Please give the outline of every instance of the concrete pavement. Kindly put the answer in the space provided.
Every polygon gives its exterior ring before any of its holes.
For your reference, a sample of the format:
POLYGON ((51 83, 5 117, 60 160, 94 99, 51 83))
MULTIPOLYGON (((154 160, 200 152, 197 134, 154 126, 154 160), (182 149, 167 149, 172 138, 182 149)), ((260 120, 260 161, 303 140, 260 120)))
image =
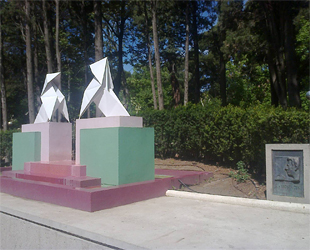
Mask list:
MULTIPOLYGON (((84 240, 90 241, 92 245, 87 249, 137 249, 141 248, 154 249, 282 249, 310 249, 310 219, 309 208, 307 204, 305 212, 300 211, 280 210, 276 206, 270 207, 264 207, 235 202, 234 204, 222 203, 218 201, 198 198, 193 199, 174 197, 162 197, 114 208, 91 213, 45 203, 20 198, 1 193, 0 197, 1 207, 1 249, 13 248, 8 239, 8 234, 3 221, 13 216, 15 220, 22 220, 26 223, 35 223, 39 227, 44 227, 75 237, 79 237, 84 240)), ((25 231, 24 234, 29 234, 32 232, 25 231)), ((18 235, 15 235, 15 240, 18 240, 18 235)), ((44 233, 39 237, 46 237, 44 233)))

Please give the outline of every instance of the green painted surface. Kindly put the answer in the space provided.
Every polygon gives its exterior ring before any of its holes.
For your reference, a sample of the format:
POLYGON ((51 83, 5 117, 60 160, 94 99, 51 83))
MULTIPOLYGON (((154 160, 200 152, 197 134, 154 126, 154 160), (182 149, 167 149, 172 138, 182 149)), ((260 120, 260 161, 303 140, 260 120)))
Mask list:
POLYGON ((41 159, 41 133, 39 132, 23 132, 21 133, 14 133, 13 136, 13 142, 12 163, 12 170, 23 170, 24 168, 24 164, 25 162, 36 161, 40 161, 41 159))
POLYGON ((144 181, 154 179, 154 128, 136 128, 118 127, 116 128, 82 129, 80 137, 80 163, 87 166, 87 176, 100 177, 102 181, 102 183, 110 185, 118 185, 144 181))
POLYGON ((119 182, 122 184, 131 183, 140 181, 153 180, 154 178, 154 132, 153 128, 129 128, 120 128, 119 133, 119 182))
POLYGON ((87 176, 96 177, 101 178, 101 182, 105 184, 116 185, 115 183, 118 183, 118 168, 115 166, 118 166, 118 129, 116 128, 104 129, 85 129, 81 130, 80 135, 80 165, 86 165, 87 176))

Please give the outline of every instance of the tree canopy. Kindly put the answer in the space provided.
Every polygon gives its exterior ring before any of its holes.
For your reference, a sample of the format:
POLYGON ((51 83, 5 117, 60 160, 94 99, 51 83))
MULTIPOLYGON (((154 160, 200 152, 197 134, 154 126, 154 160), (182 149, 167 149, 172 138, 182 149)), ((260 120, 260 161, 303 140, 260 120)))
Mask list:
MULTIPOLYGON (((115 87, 115 92, 132 115, 147 109, 171 109, 189 103, 204 103, 211 99, 218 100, 222 105, 249 106, 259 103, 267 103, 276 106, 310 109, 304 95, 309 88, 309 1, 238 1, 162 1, 156 0, 142 1, 130 0, 110 1, 83 1, 53 0, 36 1, 26 0, 20 1, 6 0, 0 2, 0 68, 2 129, 7 129, 8 122, 13 127, 18 127, 23 123, 32 123, 40 105, 40 95, 46 72, 62 71, 61 89, 67 100, 70 119, 75 120, 78 115, 84 89, 92 78, 88 65, 103 57, 108 57, 115 87)), ((93 110, 88 115, 93 116, 93 110)))

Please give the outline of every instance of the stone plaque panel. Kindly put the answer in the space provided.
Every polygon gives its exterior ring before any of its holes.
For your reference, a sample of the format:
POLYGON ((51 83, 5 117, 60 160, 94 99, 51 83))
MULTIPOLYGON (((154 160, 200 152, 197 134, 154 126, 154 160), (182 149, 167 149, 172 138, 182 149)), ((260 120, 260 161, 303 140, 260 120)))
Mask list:
POLYGON ((310 144, 266 144, 266 192, 267 200, 298 203, 306 204, 310 204, 310 144))
POLYGON ((273 194, 278 195, 284 196, 299 197, 304 197, 304 181, 303 158, 303 151, 300 150, 298 151, 287 150, 281 151, 276 150, 272 152, 272 158, 273 180, 273 194))

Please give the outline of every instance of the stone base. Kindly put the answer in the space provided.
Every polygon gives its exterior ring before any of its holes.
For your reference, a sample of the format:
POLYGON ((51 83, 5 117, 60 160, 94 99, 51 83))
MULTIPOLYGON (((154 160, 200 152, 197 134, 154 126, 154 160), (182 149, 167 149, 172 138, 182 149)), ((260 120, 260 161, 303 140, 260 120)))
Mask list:
POLYGON ((214 175, 208 172, 188 171, 162 170, 156 170, 155 173, 159 176, 155 180, 129 184, 112 187, 80 187, 60 182, 61 178, 57 178, 37 176, 35 177, 39 179, 27 179, 22 171, 7 171, 5 176, 0 176, 0 188, 1 192, 20 197, 54 204, 91 212, 123 205, 158 197, 165 196, 167 190, 172 189, 179 188, 181 184, 179 180, 188 185, 195 185, 210 178, 214 175))
POLYGON ((25 132, 21 133, 19 132, 13 134, 13 140, 12 161, 12 169, 15 170, 22 170, 24 167, 24 163, 30 161, 40 161, 41 159, 41 133, 39 132, 25 132))
MULTIPOLYGON (((72 158, 72 124, 70 123, 47 122, 43 123, 30 124, 22 125, 22 133, 27 132, 41 132, 41 161, 51 162, 52 161, 66 161, 71 162, 72 158)), ((23 145, 24 148, 29 147, 29 145, 23 145)), ((13 143, 13 148, 15 146, 13 143)))
POLYGON ((151 128, 114 127, 114 128, 82 129, 81 134, 80 163, 87 166, 87 175, 94 176, 101 178, 103 183, 109 185, 119 185, 145 181, 154 180, 154 129, 151 128))
POLYGON ((82 187, 86 188, 101 187, 101 179, 86 176, 86 166, 68 164, 39 162, 26 162, 24 165, 24 170, 10 171, 6 171, 1 175, 8 178, 18 179, 20 181, 24 180, 28 180, 38 182, 44 182, 46 183, 63 185, 71 187, 82 187))
POLYGON ((310 144, 266 144, 266 185, 267 199, 269 200, 298 203, 310 204, 310 144))
POLYGON ((80 133, 81 129, 107 128, 116 127, 138 127, 142 128, 143 126, 143 118, 141 117, 129 116, 114 116, 110 117, 101 117, 95 118, 81 119, 77 119, 76 122, 76 151, 75 160, 76 164, 80 164, 80 133))

